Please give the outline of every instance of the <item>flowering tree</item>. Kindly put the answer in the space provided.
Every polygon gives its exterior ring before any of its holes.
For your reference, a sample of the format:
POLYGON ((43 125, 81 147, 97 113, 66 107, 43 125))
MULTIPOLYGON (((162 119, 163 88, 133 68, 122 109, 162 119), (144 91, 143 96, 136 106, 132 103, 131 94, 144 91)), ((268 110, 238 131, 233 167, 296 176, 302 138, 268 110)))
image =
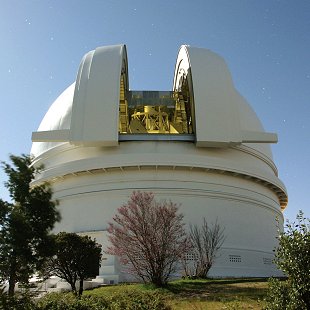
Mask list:
POLYGON ((175 272, 178 264, 188 247, 188 242, 183 221, 183 215, 178 213, 178 208, 176 204, 170 201, 155 201, 153 193, 139 192, 133 192, 128 202, 118 209, 118 212, 113 219, 113 223, 109 223, 109 238, 111 245, 107 250, 107 254, 115 255, 119 257, 121 263, 127 266, 129 272, 146 282, 150 282, 158 286, 162 286, 166 284, 171 274, 175 272))

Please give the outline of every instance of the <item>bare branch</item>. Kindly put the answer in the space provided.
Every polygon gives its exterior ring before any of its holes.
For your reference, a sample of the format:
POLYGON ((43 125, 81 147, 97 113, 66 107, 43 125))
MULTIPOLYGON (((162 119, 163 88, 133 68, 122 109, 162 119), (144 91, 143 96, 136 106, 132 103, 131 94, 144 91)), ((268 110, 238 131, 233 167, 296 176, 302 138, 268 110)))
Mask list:
POLYGON ((218 220, 213 224, 210 227, 204 217, 203 222, 201 227, 190 225, 190 230, 189 237, 191 242, 192 248, 191 259, 191 263, 185 259, 183 263, 183 267, 186 275, 195 277, 206 278, 208 273, 212 266, 216 258, 217 254, 223 243, 225 239, 224 228, 221 228, 218 222, 218 220))

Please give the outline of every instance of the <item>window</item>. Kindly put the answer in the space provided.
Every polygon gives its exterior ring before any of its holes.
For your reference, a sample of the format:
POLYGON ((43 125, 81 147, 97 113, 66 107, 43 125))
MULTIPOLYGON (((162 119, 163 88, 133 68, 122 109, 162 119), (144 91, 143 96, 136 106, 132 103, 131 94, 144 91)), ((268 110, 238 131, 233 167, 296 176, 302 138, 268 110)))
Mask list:
POLYGON ((229 261, 235 263, 240 263, 241 261, 241 256, 237 255, 229 255, 229 261))
POLYGON ((198 255, 195 253, 187 253, 185 256, 185 260, 188 261, 198 261, 198 255))
POLYGON ((265 258, 264 256, 263 260, 263 264, 270 265, 272 264, 272 259, 270 258, 265 258))

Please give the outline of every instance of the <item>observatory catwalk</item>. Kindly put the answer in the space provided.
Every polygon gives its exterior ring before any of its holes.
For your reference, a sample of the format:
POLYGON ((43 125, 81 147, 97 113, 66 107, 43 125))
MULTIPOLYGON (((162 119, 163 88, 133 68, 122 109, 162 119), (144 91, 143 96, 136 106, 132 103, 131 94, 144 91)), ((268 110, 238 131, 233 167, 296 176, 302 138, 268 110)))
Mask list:
MULTIPOLYGON (((31 152, 34 157, 34 165, 45 165, 33 184, 49 181, 54 193, 54 198, 58 200, 62 219, 55 227, 55 232, 63 231, 89 235, 106 248, 108 244, 106 228, 119 207, 126 202, 134 190, 153 192, 157 200, 168 199, 181 204, 180 209, 187 224, 201 225, 204 217, 211 223, 217 221, 225 230, 226 239, 209 274, 213 277, 264 277, 281 275, 272 262, 277 232, 276 218, 283 224, 282 212, 287 204, 287 195, 285 187, 279 179, 269 144, 277 142, 277 135, 264 131, 260 121, 251 107, 234 87, 230 73, 223 58, 209 50, 185 45, 181 47, 177 57, 171 91, 153 91, 131 90, 129 84, 127 53, 125 44, 101 47, 89 52, 82 59, 76 79, 53 103, 44 117, 38 129, 32 136, 33 143, 31 152)), ((115 257, 104 254, 99 276, 106 283, 116 283, 128 279, 115 257)))

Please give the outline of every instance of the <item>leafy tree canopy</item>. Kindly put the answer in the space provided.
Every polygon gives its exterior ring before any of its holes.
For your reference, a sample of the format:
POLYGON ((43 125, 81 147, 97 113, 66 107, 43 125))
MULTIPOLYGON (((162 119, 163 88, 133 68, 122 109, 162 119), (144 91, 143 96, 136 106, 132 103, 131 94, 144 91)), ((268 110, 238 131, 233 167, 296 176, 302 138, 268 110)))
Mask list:
POLYGON ((27 283, 29 278, 42 264, 47 256, 51 254, 52 247, 51 246, 52 239, 50 234, 55 222, 59 220, 60 216, 56 209, 56 204, 52 199, 52 192, 48 184, 42 184, 39 186, 31 187, 31 183, 34 179, 38 169, 31 165, 31 157, 27 155, 16 156, 10 155, 11 164, 2 162, 2 166, 9 179, 5 184, 9 191, 12 203, 0 200, 0 279, 9 281, 9 294, 13 296, 15 284, 18 282, 27 283))
POLYGON ((78 234, 72 233, 60 232, 55 237, 55 246, 56 250, 55 255, 48 260, 43 270, 47 276, 55 275, 67 281, 70 285, 73 292, 79 295, 81 295, 83 291, 83 281, 89 278, 95 277, 98 273, 101 259, 101 246, 89 237, 87 236, 79 236, 78 234), (79 291, 76 290, 76 282, 79 281, 79 291))

